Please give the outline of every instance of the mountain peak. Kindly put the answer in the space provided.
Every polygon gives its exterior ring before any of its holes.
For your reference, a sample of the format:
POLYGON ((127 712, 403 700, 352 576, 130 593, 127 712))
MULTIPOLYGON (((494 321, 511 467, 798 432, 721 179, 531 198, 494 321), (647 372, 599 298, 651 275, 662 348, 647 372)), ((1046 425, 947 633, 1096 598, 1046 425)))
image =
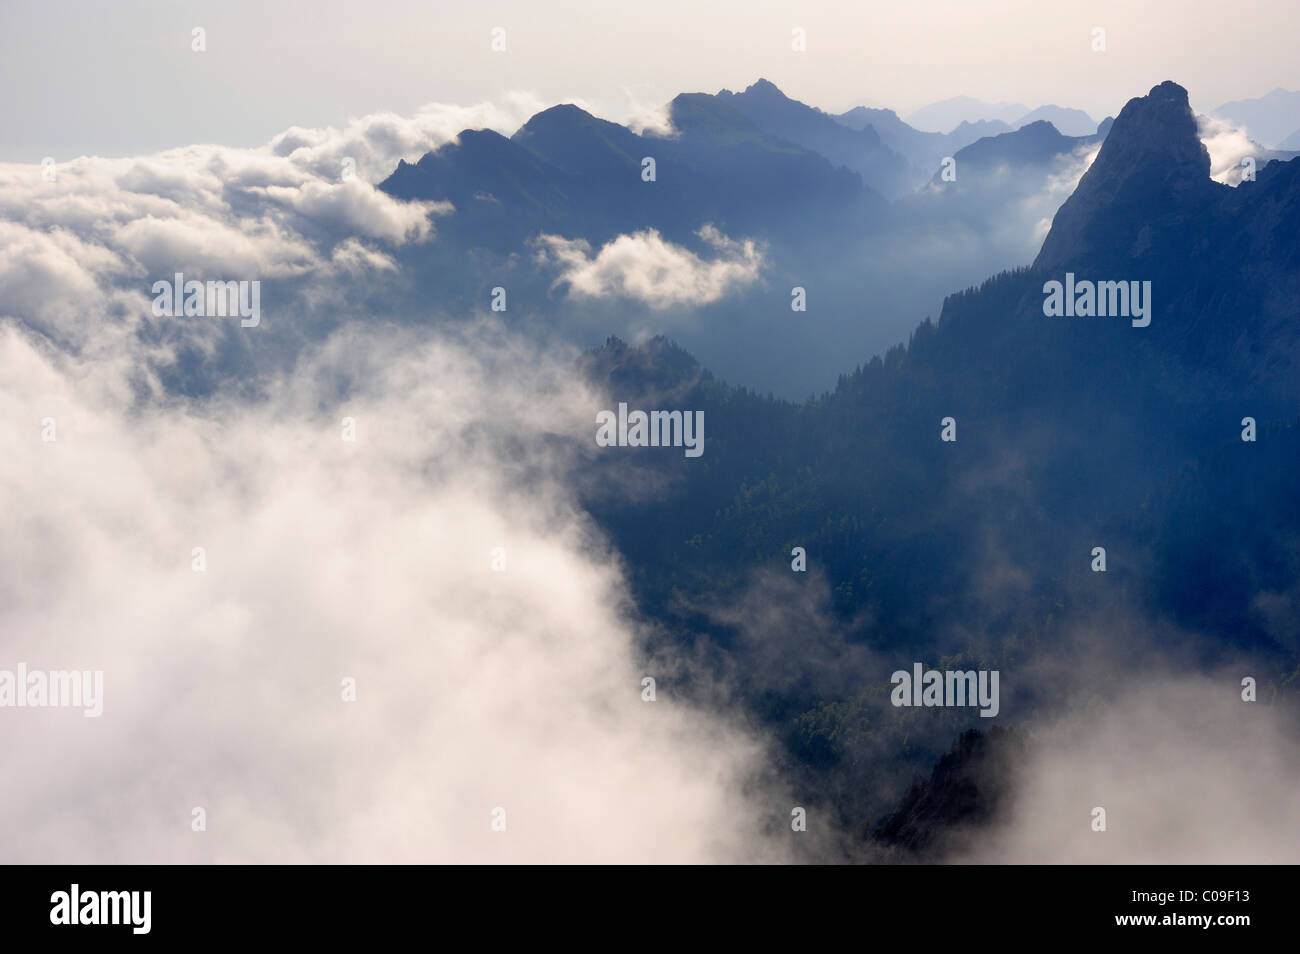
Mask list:
POLYGON ((1103 173, 1122 172, 1125 164, 1133 167, 1162 163, 1169 177, 1188 176, 1203 180, 1209 177, 1210 161, 1208 152, 1200 140, 1195 116, 1190 106, 1187 91, 1173 81, 1165 81, 1151 89, 1147 96, 1131 98, 1114 121, 1104 149, 1093 168, 1103 173))
POLYGON ((762 96, 786 98, 783 92, 773 82, 761 77, 744 90, 743 94, 749 94, 757 96, 762 96))
POLYGON ((566 103, 553 106, 536 113, 522 126, 520 132, 527 130, 531 131, 544 126, 579 126, 602 121, 575 104, 566 103))
POLYGON ((1072 195, 1059 210, 1035 264, 1054 268, 1082 256, 1114 252, 1115 237, 1130 235, 1134 256, 1139 248, 1150 250, 1154 234, 1163 229, 1176 229, 1177 209, 1195 208, 1195 193, 1212 191, 1209 154, 1198 134, 1198 125, 1184 88, 1168 80, 1152 88, 1146 96, 1130 99, 1114 121, 1097 156, 1072 195))

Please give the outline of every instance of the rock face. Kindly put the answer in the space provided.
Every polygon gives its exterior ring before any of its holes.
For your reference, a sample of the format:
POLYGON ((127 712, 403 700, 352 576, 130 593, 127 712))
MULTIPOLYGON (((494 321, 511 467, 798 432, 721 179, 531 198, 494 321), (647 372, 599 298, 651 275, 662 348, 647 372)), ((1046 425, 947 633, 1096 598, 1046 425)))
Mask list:
POLYGON ((973 729, 960 736, 949 753, 939 760, 928 779, 917 778, 899 806, 872 829, 869 836, 875 843, 916 860, 931 858, 959 848, 964 834, 995 821, 1008 806, 1008 797, 1014 783, 1015 758, 1024 748, 1015 731, 994 727, 987 734, 973 729))
POLYGON ((1100 152, 1075 191, 1058 212, 1034 265, 1047 268, 1067 267, 1082 259, 1090 262, 1111 261, 1115 265, 1174 252, 1185 240, 1189 221, 1209 211, 1225 188, 1210 180, 1210 155, 1198 136, 1198 127, 1184 88, 1167 81, 1153 88, 1147 96, 1130 100, 1113 123, 1100 152))
POLYGON ((1036 273, 1059 280, 1066 271, 1099 280, 1150 280, 1155 288, 1157 317, 1144 342, 1147 369, 1179 360, 1210 378, 1221 373, 1237 386, 1256 378, 1270 401, 1292 401, 1289 382, 1300 370, 1300 232, 1300 161, 1272 161, 1259 167, 1256 179, 1233 188, 1210 180, 1210 158, 1199 134, 1184 88, 1167 81, 1128 103, 1115 121, 1095 161, 1058 213, 1033 267, 1036 273))

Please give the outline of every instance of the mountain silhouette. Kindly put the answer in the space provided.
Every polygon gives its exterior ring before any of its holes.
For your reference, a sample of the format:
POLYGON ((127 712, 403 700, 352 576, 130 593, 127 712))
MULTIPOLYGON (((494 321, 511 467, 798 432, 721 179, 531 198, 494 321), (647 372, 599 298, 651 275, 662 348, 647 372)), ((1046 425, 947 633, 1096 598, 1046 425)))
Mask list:
POLYGON ((447 240, 465 246, 514 251, 542 232, 601 243, 634 230, 654 228, 675 241, 688 242, 703 223, 749 234, 791 234, 820 214, 827 222, 868 221, 883 211, 884 201, 849 170, 836 168, 826 157, 764 132, 743 114, 701 93, 675 98, 669 112, 677 135, 670 138, 640 135, 569 104, 538 112, 509 139, 489 131, 463 131, 456 141, 425 155, 416 164, 402 163, 378 188, 400 199, 451 200, 457 211, 443 223, 447 240), (655 161, 655 181, 643 180, 643 160, 655 161))
POLYGON ((1124 260, 1114 244, 1117 238, 1128 237, 1132 252, 1155 260, 1166 259, 1175 251, 1170 245, 1185 247, 1183 230, 1214 201, 1215 194, 1227 199, 1227 188, 1210 181, 1210 155, 1198 136, 1197 124, 1184 88, 1167 81, 1152 89, 1148 96, 1131 100, 1116 118, 1102 151, 1059 212, 1035 264, 1050 268, 1081 256, 1106 259, 1117 266, 1124 260), (1141 246, 1134 245, 1141 234, 1141 246))
POLYGON ((1015 120, 1012 125, 1015 129, 1040 121, 1048 121, 1062 134, 1070 136, 1090 136, 1097 132, 1098 123, 1082 110, 1061 107, 1053 105, 1044 105, 1033 110, 1015 120))
POLYGON ((1019 118, 1030 112, 1029 107, 1019 103, 1005 103, 990 104, 968 96, 957 96, 930 104, 913 111, 904 118, 914 128, 928 131, 949 132, 955 130, 962 122, 999 121, 1011 126, 1019 118))
MULTIPOLYGON (((1025 125, 1014 131, 982 138, 958 151, 955 155, 959 176, 969 172, 986 173, 1005 167, 1014 170, 1015 174, 1023 174, 1026 167, 1047 165, 1062 156, 1075 152, 1079 147, 1092 145, 1104 139, 1104 133, 1077 137, 1062 135, 1050 122, 1040 120, 1025 125)), ((941 181, 937 171, 934 181, 941 181)))
POLYGON ((859 173, 866 184, 886 197, 895 197, 909 192, 913 184, 907 161, 883 142, 877 131, 870 126, 851 128, 823 112, 786 96, 771 82, 761 78, 739 94, 724 89, 716 95, 719 100, 738 111, 769 135, 795 143, 804 148, 823 155, 834 163, 859 173))
POLYGON ((885 144, 908 160, 915 172, 914 185, 926 181, 944 157, 952 156, 961 149, 982 138, 1010 131, 1011 126, 999 121, 963 122, 949 133, 925 132, 914 128, 901 120, 893 110, 857 107, 835 117, 841 123, 855 129, 870 127, 875 129, 885 144))
POLYGON ((1300 91, 1291 91, 1277 88, 1262 97, 1225 103, 1213 111, 1214 116, 1229 120, 1245 129, 1252 138, 1265 146, 1284 150, 1300 148, 1300 144, 1288 141, 1292 132, 1300 128, 1300 91))

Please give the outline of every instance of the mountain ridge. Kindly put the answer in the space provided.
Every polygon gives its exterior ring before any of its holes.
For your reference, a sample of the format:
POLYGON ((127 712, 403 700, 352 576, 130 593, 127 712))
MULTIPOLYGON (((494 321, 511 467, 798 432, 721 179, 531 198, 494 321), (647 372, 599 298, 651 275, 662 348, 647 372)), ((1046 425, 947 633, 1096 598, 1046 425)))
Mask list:
MULTIPOLYGON (((907 797, 907 773, 933 763, 965 728, 962 712, 937 711, 922 727, 886 702, 888 671, 916 659, 947 668, 1023 671, 1074 650, 1078 633, 1105 632, 1112 664, 1134 670, 1157 649, 1209 667, 1245 657, 1276 685, 1300 664, 1300 646, 1285 616, 1266 612, 1300 575, 1300 246, 1300 159, 1270 164, 1236 190, 1213 182, 1183 89, 1169 82, 1130 102, 1118 118, 1051 244, 1061 252, 946 297, 937 321, 920 321, 906 343, 869 358, 822 395, 801 403, 774 400, 721 382, 671 342, 611 343, 584 356, 583 375, 609 400, 639 401, 642 390, 706 414, 710 446, 697 462, 652 452, 596 458, 588 474, 587 507, 626 561, 633 599, 671 639, 708 650, 708 666, 734 679, 752 716, 780 739, 797 782, 835 793, 836 809, 862 830, 881 817, 880 837, 908 849, 924 849, 929 830, 985 812, 966 798, 962 774, 944 769, 907 797), (1151 279, 1156 303, 1149 327, 1133 328, 1128 320, 1045 317, 1043 284, 1067 267, 1088 278, 1151 279), (765 630, 763 653, 747 653, 746 626, 791 609, 792 634, 765 630), (607 498, 610 488, 647 485, 628 471, 649 471, 663 490, 651 499, 607 498), (1133 205, 1134 182, 1155 188, 1150 205, 1133 205), (807 555, 809 574, 790 572, 794 546, 807 555), (1136 255, 1131 253, 1152 212, 1161 218, 1136 255), (1190 224, 1201 215, 1220 231, 1218 243, 1190 224), (873 752, 906 753, 883 774, 873 752), (1110 558, 1106 573, 1089 569, 1094 546, 1110 558), (1257 440, 1241 439, 1247 416, 1258 425, 1257 440), (957 440, 941 440, 941 423, 950 420, 957 440)), ((1014 722, 1050 703, 1050 691, 1022 682, 1004 685, 1003 712, 1014 722)))

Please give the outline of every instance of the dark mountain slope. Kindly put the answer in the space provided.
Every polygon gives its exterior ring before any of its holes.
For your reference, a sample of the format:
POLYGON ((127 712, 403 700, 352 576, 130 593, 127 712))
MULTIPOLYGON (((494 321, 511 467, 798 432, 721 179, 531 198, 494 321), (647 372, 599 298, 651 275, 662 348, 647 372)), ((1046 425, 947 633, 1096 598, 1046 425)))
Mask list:
POLYGON ((1055 650, 1078 625, 1095 630, 1096 652, 1124 657, 1175 626, 1180 656, 1207 662, 1249 653, 1265 672, 1291 672, 1298 660, 1295 605, 1300 605, 1300 447, 1297 443, 1300 341, 1300 162, 1273 163, 1236 191, 1213 183, 1183 90, 1164 83, 1125 107, 1076 193, 1058 215, 1038 262, 947 298, 938 322, 922 322, 907 345, 872 359, 818 400, 796 406, 725 387, 663 340, 635 349, 615 342, 588 357, 585 368, 615 402, 705 410, 706 448, 696 461, 662 450, 602 452, 589 473, 591 510, 625 557, 637 602, 679 640, 720 647, 719 667, 738 676, 750 706, 785 738, 792 758, 855 818, 877 817, 853 795, 881 751, 934 757, 959 728, 949 712, 920 728, 877 702, 893 663, 959 657, 1004 671, 1003 719, 1034 705, 1036 690, 1015 675, 1055 650), (759 620, 817 592, 823 579, 829 589, 830 619, 796 615, 789 637, 814 656, 839 645, 834 688, 726 649, 744 642, 744 627, 718 605, 765 606, 742 617, 759 620), (1069 269, 1083 279, 1152 281, 1151 325, 1134 328, 1129 318, 1056 318, 1043 315, 1044 285, 1069 269), (655 475, 668 489, 650 499, 601 496, 638 472, 655 475), (790 550, 805 547, 809 573, 791 573, 790 550), (1089 569, 1094 546, 1107 547, 1107 573, 1089 569), (1240 440, 1243 416, 1258 421, 1258 441, 1240 440), (671 381, 648 384, 663 361, 677 369, 671 381), (957 442, 939 440, 944 417, 956 419, 957 442))
POLYGON ((1198 137, 1196 121, 1182 88, 1168 81, 1154 88, 1147 97, 1131 100, 1115 120, 1106 147, 1057 214, 1035 265, 1051 269, 1086 255, 1093 264, 1124 265, 1138 255, 1150 261, 1166 261, 1189 250, 1183 232, 1189 221, 1211 207, 1217 195, 1224 198, 1227 188, 1209 180, 1210 161, 1208 151, 1198 137), (1141 223, 1140 241, 1126 247, 1114 245, 1117 235, 1133 233, 1132 224, 1141 223))
POLYGON ((940 758, 927 778, 918 776, 898 806, 871 829, 870 837, 876 843, 896 850, 895 860, 900 857, 916 860, 934 860, 962 847, 962 835, 987 825, 1008 812, 1016 760, 1023 752, 1023 743, 1014 732, 995 726, 987 732, 969 730, 959 737, 950 751, 940 758))

